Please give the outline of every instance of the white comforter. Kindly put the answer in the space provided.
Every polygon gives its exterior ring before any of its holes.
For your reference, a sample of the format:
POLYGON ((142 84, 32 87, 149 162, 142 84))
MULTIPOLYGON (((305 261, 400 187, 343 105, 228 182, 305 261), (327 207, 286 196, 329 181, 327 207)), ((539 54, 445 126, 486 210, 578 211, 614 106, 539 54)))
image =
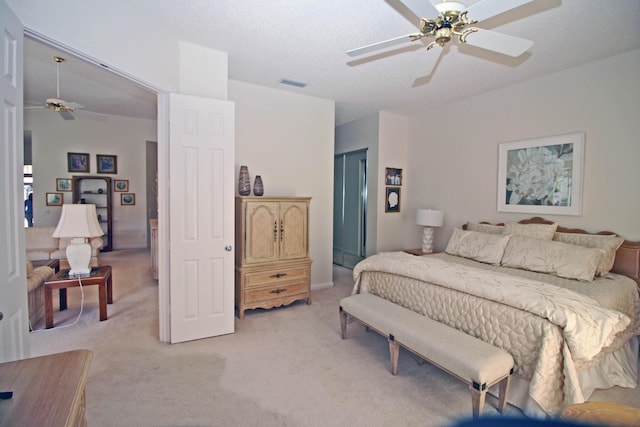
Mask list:
POLYGON ((358 291, 360 273, 364 270, 385 272, 405 276, 443 286, 524 310, 547 319, 562 329, 564 338, 574 361, 589 360, 612 342, 616 334, 624 329, 630 322, 629 317, 619 312, 600 307, 596 301, 588 297, 554 285, 499 273, 477 269, 469 266, 448 263, 432 257, 416 257, 400 252, 379 253, 357 264, 353 271, 355 283, 354 293, 358 291))
MULTIPOLYGON (((555 414, 565 405, 585 402, 578 373, 596 364, 624 346, 630 338, 640 333, 640 299, 637 286, 632 280, 619 276, 614 280, 603 278, 587 283, 521 270, 509 269, 442 254, 425 257, 418 257, 401 252, 375 254, 354 267, 355 292, 370 292, 504 349, 514 356, 516 376, 529 384, 526 393, 546 414, 555 414)), ((632 386, 636 383, 637 373, 625 373, 615 385, 632 386)), ((523 400, 509 400, 524 410, 523 400)))

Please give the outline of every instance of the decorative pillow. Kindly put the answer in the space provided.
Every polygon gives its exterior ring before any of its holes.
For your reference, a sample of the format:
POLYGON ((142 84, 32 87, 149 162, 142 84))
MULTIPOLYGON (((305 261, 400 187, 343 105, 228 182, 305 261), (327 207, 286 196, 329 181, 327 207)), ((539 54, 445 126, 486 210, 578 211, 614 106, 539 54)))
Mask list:
POLYGON ((528 237, 547 240, 552 240, 558 225, 557 223, 549 224, 523 224, 511 222, 507 222, 504 229, 504 234, 508 234, 528 237))
POLYGON ((624 239, 615 235, 595 235, 575 233, 563 233, 557 232, 554 236, 555 241, 591 248, 595 248, 602 249, 604 252, 600 260, 596 273, 599 276, 606 276, 612 268, 614 264, 617 249, 622 245, 624 239))
POLYGON ((474 231, 487 233, 494 234, 503 234, 504 226, 500 226, 488 224, 483 224, 472 222, 467 222, 467 231, 474 231))
POLYGON ((512 236, 504 252, 502 262, 503 266, 523 269, 552 274, 562 277, 587 281, 593 281, 603 250, 573 245, 565 243, 521 236, 512 236))
POLYGON ((467 231, 455 228, 445 251, 447 254, 459 256, 490 264, 499 264, 511 236, 486 233, 474 231, 467 231))

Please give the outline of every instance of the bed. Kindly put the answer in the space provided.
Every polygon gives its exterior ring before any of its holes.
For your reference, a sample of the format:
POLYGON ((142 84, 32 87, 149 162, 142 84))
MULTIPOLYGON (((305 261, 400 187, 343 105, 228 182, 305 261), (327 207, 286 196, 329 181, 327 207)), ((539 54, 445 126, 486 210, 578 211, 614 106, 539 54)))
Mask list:
POLYGON ((555 223, 537 217, 515 223, 497 224, 471 222, 453 232, 445 252, 422 256, 399 252, 378 253, 360 262, 354 269, 354 293, 372 293, 504 349, 515 357, 515 374, 509 401, 531 417, 554 416, 566 406, 586 401, 594 390, 616 386, 636 388, 638 377, 638 353, 640 329, 640 243, 627 241, 611 232, 590 234, 582 230, 562 228, 555 223))

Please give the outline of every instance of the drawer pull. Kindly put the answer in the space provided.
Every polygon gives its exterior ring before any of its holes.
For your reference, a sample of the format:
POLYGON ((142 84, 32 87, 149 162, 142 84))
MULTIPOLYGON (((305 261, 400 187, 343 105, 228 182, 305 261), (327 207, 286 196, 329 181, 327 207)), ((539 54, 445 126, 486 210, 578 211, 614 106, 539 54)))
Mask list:
POLYGON ((286 289, 275 289, 269 292, 271 293, 280 294, 280 293, 285 292, 286 292, 286 289))
POLYGON ((278 273, 273 275, 269 276, 272 278, 279 278, 287 276, 287 273, 278 273))

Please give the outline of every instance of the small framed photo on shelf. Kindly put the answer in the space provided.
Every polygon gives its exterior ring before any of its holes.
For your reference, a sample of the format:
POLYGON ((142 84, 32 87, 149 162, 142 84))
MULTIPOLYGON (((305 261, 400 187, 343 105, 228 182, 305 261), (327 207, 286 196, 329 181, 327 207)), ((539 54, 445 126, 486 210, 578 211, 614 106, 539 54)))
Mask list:
POLYGON ((63 194, 58 192, 50 192, 46 193, 46 205, 49 206, 62 206, 63 202, 63 194))
POLYGON ((117 156, 113 155, 109 155, 97 154, 96 156, 97 170, 98 173, 109 174, 117 174, 117 156))
POLYGON ((402 169, 392 168, 386 168, 385 173, 385 181, 386 185, 399 186, 403 185, 402 184, 402 169))
POLYGON ((72 180, 70 179, 58 178, 56 180, 56 191, 68 192, 72 191, 72 180))
POLYGON ((88 153, 74 153, 68 152, 68 172, 90 172, 90 168, 89 155, 88 153))
POLYGON ((385 208, 385 212, 400 212, 400 201, 401 189, 398 187, 387 187, 386 190, 385 208))
POLYGON ((129 190, 129 180, 114 180, 114 191, 119 192, 128 192, 129 190))
POLYGON ((131 193, 125 193, 121 194, 121 205, 135 205, 135 194, 131 193))

